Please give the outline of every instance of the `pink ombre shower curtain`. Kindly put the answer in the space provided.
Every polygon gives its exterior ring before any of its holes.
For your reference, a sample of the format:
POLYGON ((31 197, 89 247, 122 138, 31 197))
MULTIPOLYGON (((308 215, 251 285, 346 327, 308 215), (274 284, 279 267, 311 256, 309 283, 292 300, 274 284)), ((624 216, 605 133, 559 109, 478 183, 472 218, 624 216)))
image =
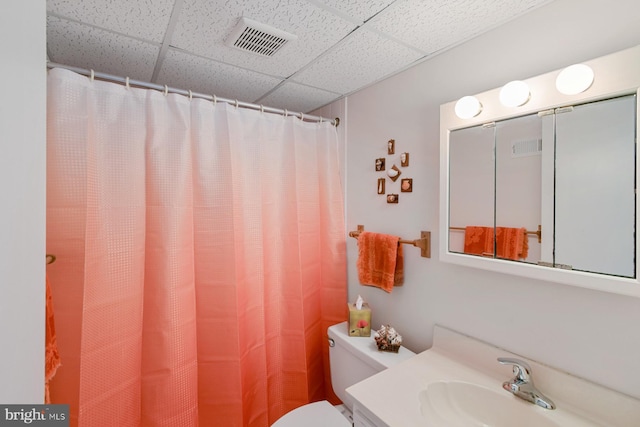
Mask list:
POLYGON ((57 68, 48 76, 47 252, 56 254, 57 262, 48 268, 53 295, 59 348, 62 364, 51 385, 52 403, 70 403, 73 426, 268 426, 282 414, 302 404, 332 396, 330 392, 326 328, 346 319, 345 235, 335 129, 327 123, 316 124, 209 101, 97 81, 57 68))

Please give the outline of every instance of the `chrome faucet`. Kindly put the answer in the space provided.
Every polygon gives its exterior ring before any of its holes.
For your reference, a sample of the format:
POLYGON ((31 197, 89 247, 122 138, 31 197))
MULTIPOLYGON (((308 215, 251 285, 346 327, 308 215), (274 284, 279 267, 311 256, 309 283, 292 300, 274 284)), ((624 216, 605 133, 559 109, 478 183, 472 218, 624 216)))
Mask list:
POLYGON ((512 358, 497 358, 498 362, 502 364, 508 364, 513 365, 513 372, 515 377, 509 381, 503 382, 503 388, 518 397, 547 409, 555 409, 555 404, 535 388, 532 377, 532 372, 530 366, 525 362, 521 360, 512 358))

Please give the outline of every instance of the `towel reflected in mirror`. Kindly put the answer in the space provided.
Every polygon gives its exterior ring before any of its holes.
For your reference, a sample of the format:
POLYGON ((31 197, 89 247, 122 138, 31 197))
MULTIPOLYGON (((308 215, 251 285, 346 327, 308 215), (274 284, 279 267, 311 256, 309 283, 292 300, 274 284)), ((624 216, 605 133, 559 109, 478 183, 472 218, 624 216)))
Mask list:
POLYGON ((494 252, 494 227, 468 226, 465 229, 464 253, 492 257, 495 252, 497 258, 516 260, 526 259, 528 255, 528 244, 526 228, 521 228, 499 227, 495 228, 495 239, 496 243, 494 252))

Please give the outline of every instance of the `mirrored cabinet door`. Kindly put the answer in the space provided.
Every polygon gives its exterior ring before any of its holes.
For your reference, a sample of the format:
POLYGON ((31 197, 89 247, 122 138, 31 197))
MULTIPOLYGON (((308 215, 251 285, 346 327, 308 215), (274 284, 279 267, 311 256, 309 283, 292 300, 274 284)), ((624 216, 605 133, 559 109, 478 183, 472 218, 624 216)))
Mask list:
POLYGON ((496 179, 495 183, 496 203, 496 258, 518 261, 537 264, 541 255, 541 245, 536 232, 541 224, 541 184, 542 122, 537 113, 502 121, 496 123, 496 179))
POLYGON ((558 111, 555 116, 555 194, 554 263, 558 265, 576 270, 626 277, 635 277, 635 182, 636 96, 632 95, 575 106, 558 111))
POLYGON ((495 165, 494 146, 495 140, 493 127, 476 126, 451 132, 450 136, 449 193, 449 251, 461 253, 465 252, 480 256, 493 257, 493 228, 495 220, 495 165), (465 234, 467 234, 467 243, 465 249, 465 234), (468 235, 473 232, 473 236, 468 235))

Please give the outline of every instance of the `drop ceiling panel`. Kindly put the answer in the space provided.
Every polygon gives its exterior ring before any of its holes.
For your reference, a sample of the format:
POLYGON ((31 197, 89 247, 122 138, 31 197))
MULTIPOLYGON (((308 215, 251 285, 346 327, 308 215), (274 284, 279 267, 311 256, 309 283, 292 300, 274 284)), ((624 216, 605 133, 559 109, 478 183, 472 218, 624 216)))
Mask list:
POLYGON ((369 31, 360 31, 353 34, 328 53, 317 60, 307 68, 292 77, 294 81, 321 88, 338 93, 347 94, 376 81, 391 73, 404 68, 422 57, 421 53, 396 42, 369 31))
POLYGON ((50 59, 54 62, 126 77, 146 81, 151 79, 154 67, 159 51, 159 45, 144 42, 93 27, 50 16, 47 19, 47 42, 50 59))
POLYGON ((381 32, 387 34, 421 50, 426 54, 430 54, 459 43, 493 28, 498 25, 533 8, 549 2, 549 0, 468 0, 464 1, 436 0, 427 1, 421 0, 404 0, 393 4, 370 21, 370 25, 381 32))
POLYGON ((328 49, 355 28, 354 24, 343 19, 306 1, 300 0, 279 1, 275 0, 264 0, 259 2, 250 0, 240 0, 229 2, 213 2, 206 0, 186 0, 176 26, 171 45, 175 47, 224 62, 275 76, 287 77, 312 60, 320 53, 328 49), (242 16, 296 35, 298 39, 288 42, 275 56, 269 58, 240 51, 226 46, 224 41, 242 16))
POLYGON ((254 102, 280 83, 281 80, 269 76, 215 61, 172 49, 170 49, 167 54, 157 80, 161 84, 192 91, 241 101, 254 102))
POLYGON ((265 105, 278 105, 290 111, 303 112, 312 111, 329 103, 336 99, 340 94, 327 91, 291 82, 287 82, 277 88, 271 93, 265 97, 259 100, 259 103, 265 105))
POLYGON ((155 42, 162 42, 173 8, 174 0, 147 0, 143 1, 119 0, 111 0, 107 1, 101 0, 47 0, 47 11, 56 15, 123 34, 155 42))

